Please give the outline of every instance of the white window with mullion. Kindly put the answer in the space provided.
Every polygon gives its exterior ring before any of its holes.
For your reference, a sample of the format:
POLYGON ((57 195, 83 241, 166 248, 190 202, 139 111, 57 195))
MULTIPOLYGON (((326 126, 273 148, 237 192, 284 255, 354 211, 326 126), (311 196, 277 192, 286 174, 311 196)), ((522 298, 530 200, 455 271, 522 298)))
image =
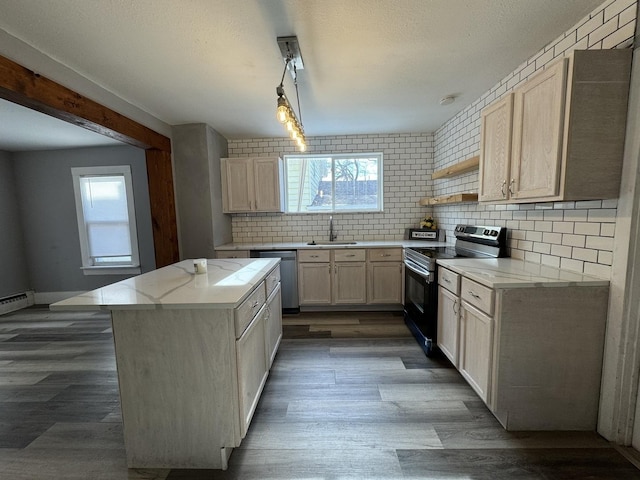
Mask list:
POLYGON ((120 166, 72 168, 72 172, 82 260, 82 268, 85 274, 111 274, 140 273, 133 189, 130 165, 120 166))

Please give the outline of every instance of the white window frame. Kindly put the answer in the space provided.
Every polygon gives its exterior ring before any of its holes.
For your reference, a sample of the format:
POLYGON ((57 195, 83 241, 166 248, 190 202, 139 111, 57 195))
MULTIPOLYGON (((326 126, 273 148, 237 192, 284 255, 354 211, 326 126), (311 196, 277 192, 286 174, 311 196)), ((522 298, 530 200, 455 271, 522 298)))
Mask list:
MULTIPOLYGON (((285 214, 295 215, 318 214, 360 213, 378 213, 383 212, 384 203, 383 192, 383 152, 357 152, 355 153, 317 153, 295 154, 283 155, 285 177, 284 181, 285 199, 285 214), (359 158, 371 158, 376 156, 378 161, 377 182, 377 197, 378 201, 377 208, 367 209, 337 209, 333 208, 327 209, 319 209, 316 211, 289 211, 288 166, 288 159, 311 158, 331 158, 332 164, 332 172, 335 172, 334 167, 336 160, 359 158)), ((335 188, 335 174, 332 174, 332 189, 335 188)))
POLYGON ((130 165, 120 165, 116 166, 80 167, 71 167, 72 175, 81 252, 82 264, 81 269, 85 275, 134 274, 141 273, 140 265, 134 201, 131 169, 130 165), (116 176, 124 176, 128 211, 132 261, 129 263, 113 265, 95 265, 91 259, 86 225, 83 208, 80 184, 80 177, 116 176))

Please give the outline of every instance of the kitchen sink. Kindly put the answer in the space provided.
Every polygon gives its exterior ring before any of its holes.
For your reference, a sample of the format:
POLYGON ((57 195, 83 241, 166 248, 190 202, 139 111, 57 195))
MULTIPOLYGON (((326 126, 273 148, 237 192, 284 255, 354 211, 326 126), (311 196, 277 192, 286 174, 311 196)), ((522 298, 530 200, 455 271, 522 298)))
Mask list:
POLYGON ((317 245, 321 246, 332 245, 354 245, 358 243, 354 241, 312 241, 307 243, 307 245, 317 245))

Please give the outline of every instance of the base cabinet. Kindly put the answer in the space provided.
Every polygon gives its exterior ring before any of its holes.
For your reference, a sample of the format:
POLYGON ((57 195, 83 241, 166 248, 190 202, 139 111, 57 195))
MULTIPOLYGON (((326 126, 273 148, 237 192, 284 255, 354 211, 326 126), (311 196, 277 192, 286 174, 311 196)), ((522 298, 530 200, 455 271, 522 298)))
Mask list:
POLYGON ((325 306, 347 305, 351 306, 370 305, 401 305, 403 294, 403 271, 402 248, 362 248, 298 250, 298 280, 299 302, 301 306, 325 306))
POLYGON ((482 400, 488 403, 490 400, 489 393, 491 377, 492 363, 493 329, 493 319, 479 310, 465 302, 462 302, 460 320, 460 355, 459 370, 462 375, 476 392, 482 400))
POLYGON ((245 437, 247 431, 268 375, 268 369, 265 337, 265 326, 267 318, 267 309, 264 305, 250 325, 236 342, 236 358, 237 364, 241 438, 245 437))
POLYGON ((402 249, 396 248, 378 248, 367 250, 367 304, 401 304, 403 300, 403 270, 402 249))
POLYGON ((302 250, 298 252, 298 280, 299 302, 301 306, 310 305, 329 305, 362 304, 366 303, 366 272, 365 249, 328 249, 326 250, 302 250))
POLYGON ((464 272, 460 272, 460 297, 454 295, 444 287, 453 285, 452 277, 442 278, 450 270, 439 268, 439 293, 438 344, 443 352, 455 364, 455 304, 459 301, 458 370, 507 430, 596 430, 597 423, 605 330, 609 292, 609 286, 550 286, 491 289, 464 276, 464 272))
POLYGON ((439 285, 438 292, 438 311, 437 344, 441 351, 451 362, 454 366, 458 367, 458 346, 460 301, 458 296, 439 285))
POLYGON ((274 290, 270 295, 266 303, 265 336, 265 350, 267 367, 270 368, 275 358, 279 345, 281 341, 283 332, 282 323, 282 316, 281 285, 279 282, 274 290))

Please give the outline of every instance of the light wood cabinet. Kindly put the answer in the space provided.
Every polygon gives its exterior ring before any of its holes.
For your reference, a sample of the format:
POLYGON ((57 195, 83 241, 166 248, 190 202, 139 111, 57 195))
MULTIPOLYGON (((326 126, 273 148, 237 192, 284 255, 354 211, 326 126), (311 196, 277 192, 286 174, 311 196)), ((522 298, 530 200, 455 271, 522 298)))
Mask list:
POLYGON ((438 270, 438 303, 437 326, 437 342, 438 346, 445 356, 457 367, 459 363, 459 319, 460 309, 459 286, 460 282, 459 275, 447 269, 440 267, 438 270))
POLYGON ((332 267, 330 262, 311 263, 303 263, 299 261, 298 266, 298 281, 299 303, 301 306, 308 305, 332 305, 332 287, 331 289, 332 276, 331 271, 332 267))
POLYGON ((618 197, 624 145, 631 60, 631 52, 626 49, 576 51, 537 74, 510 94, 486 108, 482 114, 479 195, 479 201, 520 203, 543 201, 563 201, 613 198, 618 197))
POLYGON ((282 309, 281 294, 281 284, 279 282, 271 293, 266 302, 265 337, 265 345, 266 363, 268 370, 273 363, 281 340, 283 331, 282 326, 282 317, 281 313, 282 309))
POLYGON ((267 354, 265 348, 265 329, 266 309, 264 305, 253 321, 236 342, 236 355, 238 378, 238 393, 239 401, 241 437, 244 439, 268 375, 267 354))
POLYGON ((398 248, 373 248, 367 250, 367 304, 401 304, 403 292, 403 272, 402 249, 398 248))
POLYGON ((481 139, 480 143, 481 155, 479 170, 480 187, 478 201, 500 201, 507 198, 509 173, 511 158, 512 121, 513 117, 513 94, 508 94, 503 98, 495 102, 481 112, 481 139))
POLYGON ((460 322, 460 353, 459 368, 460 372, 482 400, 488 403, 490 401, 489 392, 491 379, 492 363, 493 331, 493 319, 478 309, 463 301, 461 305, 460 322))
POLYGON ((326 250, 300 250, 298 257, 298 280, 299 302, 300 306, 311 305, 331 305, 366 304, 366 254, 364 249, 328 249, 326 250))
POLYGON ((283 180, 283 164, 281 159, 277 157, 257 157, 253 158, 222 158, 222 187, 223 209, 224 213, 263 212, 282 212, 284 207, 283 190, 282 184, 283 180))

